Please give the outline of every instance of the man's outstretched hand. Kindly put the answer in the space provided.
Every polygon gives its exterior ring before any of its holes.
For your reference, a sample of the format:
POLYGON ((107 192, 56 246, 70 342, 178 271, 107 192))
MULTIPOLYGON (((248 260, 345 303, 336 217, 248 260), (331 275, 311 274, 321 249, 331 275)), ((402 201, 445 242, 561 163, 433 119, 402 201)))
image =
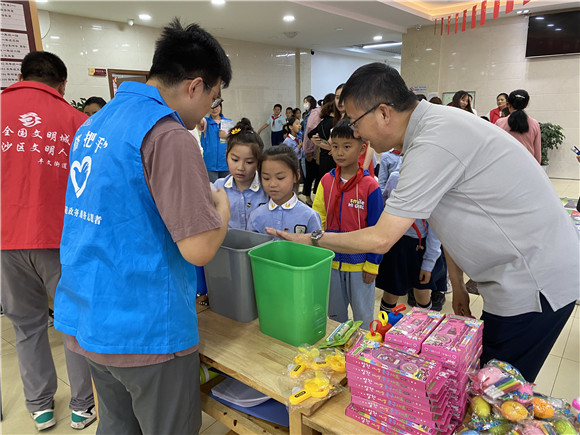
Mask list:
POLYGON ((277 237, 281 239, 303 244, 308 245, 312 245, 311 240, 310 233, 306 234, 300 234, 283 231, 272 228, 266 227, 265 229, 268 234, 277 237))

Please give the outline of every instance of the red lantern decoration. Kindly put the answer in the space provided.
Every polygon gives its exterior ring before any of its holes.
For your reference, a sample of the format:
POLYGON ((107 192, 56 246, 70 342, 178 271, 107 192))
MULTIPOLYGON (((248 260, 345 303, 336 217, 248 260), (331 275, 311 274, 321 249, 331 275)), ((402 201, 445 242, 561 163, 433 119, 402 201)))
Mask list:
POLYGON ((481 4, 480 23, 481 26, 485 25, 486 10, 487 2, 488 1, 484 0, 481 4))
POLYGON ((458 25, 459 13, 456 13, 455 18, 454 33, 457 34, 458 25))
POLYGON ((450 32, 450 28, 451 16, 448 16, 447 27, 447 33, 449 36, 450 32))
POLYGON ((513 11, 514 4, 514 0, 507 0, 506 2, 506 6, 505 13, 507 14, 513 11))
POLYGON ((493 19, 495 19, 499 16, 500 4, 500 0, 495 0, 494 2, 494 6, 493 19))
POLYGON ((465 32, 466 28, 467 10, 465 10, 463 11, 462 28, 462 32, 465 32))
POLYGON ((477 5, 474 5, 472 9, 471 27, 472 29, 476 27, 477 17, 477 5))

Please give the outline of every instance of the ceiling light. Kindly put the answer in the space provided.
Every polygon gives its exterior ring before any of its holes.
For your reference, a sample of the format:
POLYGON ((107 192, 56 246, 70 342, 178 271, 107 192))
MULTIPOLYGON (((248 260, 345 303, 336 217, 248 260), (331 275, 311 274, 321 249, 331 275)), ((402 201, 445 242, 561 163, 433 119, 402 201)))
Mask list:
POLYGON ((523 11, 523 13, 527 13, 530 11, 526 9, 526 10, 523 11))
POLYGON ((563 29, 560 28, 556 28, 555 31, 560 31, 563 29))
POLYGON ((92 29, 95 30, 102 30, 102 26, 98 25, 92 25, 92 29))
POLYGON ((516 14, 522 14, 522 11, 520 10, 516 12, 518 13, 516 14))
POLYGON ((58 40, 60 39, 60 36, 53 35, 49 37, 51 38, 49 39, 58 40))
POLYGON ((151 20, 153 18, 148 14, 139 14, 138 16, 140 20, 147 21, 151 20))
POLYGON ((127 19, 127 23, 129 26, 133 26, 134 24, 134 19, 127 19))
POLYGON ((211 0, 211 3, 216 6, 221 6, 225 5, 225 0, 211 0))
POLYGON ((432 48, 426 48, 425 51, 432 51, 432 48))
POLYGON ((538 16, 534 18, 537 20, 544 20, 544 17, 542 16, 538 16))
POLYGON ((547 27, 554 27, 554 24, 547 24, 547 27))
POLYGON ((383 37, 381 36, 383 35, 377 35, 373 37, 373 40, 376 41, 381 41, 383 37))
POLYGON ((389 43, 383 43, 377 44, 363 45, 362 49, 375 48, 379 48, 392 47, 401 46, 402 44, 402 42, 391 42, 389 43))
POLYGON ((283 21, 287 22, 291 22, 295 21, 295 17, 292 15, 286 15, 283 17, 283 21))
POLYGON ((341 28, 335 28, 335 31, 342 31, 345 29, 341 28))

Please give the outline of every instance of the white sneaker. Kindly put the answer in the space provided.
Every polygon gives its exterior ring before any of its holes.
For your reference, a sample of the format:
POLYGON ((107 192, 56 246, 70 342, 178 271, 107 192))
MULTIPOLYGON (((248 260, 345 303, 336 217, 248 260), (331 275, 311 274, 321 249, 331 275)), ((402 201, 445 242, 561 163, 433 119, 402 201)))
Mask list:
POLYGON ((85 428, 91 424, 95 421, 97 416, 94 405, 89 408, 85 410, 73 410, 71 416, 71 428, 80 430, 85 428))
POLYGON ((50 428, 56 424, 56 420, 54 416, 54 408, 39 411, 31 413, 30 414, 33 419, 35 424, 38 431, 41 431, 50 428))

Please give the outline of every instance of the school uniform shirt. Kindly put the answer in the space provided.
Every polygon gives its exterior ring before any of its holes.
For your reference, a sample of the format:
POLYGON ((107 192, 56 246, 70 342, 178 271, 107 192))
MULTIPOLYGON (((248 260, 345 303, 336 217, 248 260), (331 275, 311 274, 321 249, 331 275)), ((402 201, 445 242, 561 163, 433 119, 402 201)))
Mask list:
POLYGON ((76 131, 88 117, 74 108, 64 99, 57 90, 45 84, 33 81, 21 81, 6 88, 1 95, 1 141, 2 145, 1 168, 1 232, 2 250, 23 249, 58 249, 60 244, 64 212, 66 187, 70 169, 69 164, 70 147, 76 131))
POLYGON ((270 126, 272 132, 278 132, 283 130, 283 127, 286 121, 285 117, 281 115, 277 116, 272 115, 264 122, 270 126))
POLYGON ((220 139, 219 132, 223 121, 232 122, 232 120, 223 116, 224 115, 220 113, 221 121, 217 122, 210 116, 205 117, 206 121, 206 128, 205 132, 201 134, 201 146, 203 150, 203 158, 208 171, 228 171, 229 169, 227 163, 226 154, 227 144, 225 140, 220 139))
POLYGON ((268 203, 258 208, 251 213, 248 229, 255 232, 266 234, 265 228, 268 227, 292 233, 310 233, 317 230, 321 230, 322 226, 319 214, 298 199, 295 193, 291 199, 282 205, 278 205, 270 199, 268 203))
POLYGON ((299 143, 298 138, 293 136, 290 133, 284 141, 283 144, 288 146, 292 148, 296 153, 296 154, 299 160, 300 159, 304 157, 302 149, 299 149, 299 143))
POLYGON ((395 171, 396 168, 398 168, 400 159, 400 151, 395 149, 391 149, 391 150, 382 154, 380 158, 380 166, 378 180, 379 186, 383 194, 383 199, 387 200, 386 189, 387 182, 391 173, 395 171))
MULTIPOLYGON (((332 200, 336 187, 336 183, 344 184, 344 180, 336 180, 336 169, 332 169, 329 173, 325 174, 320 181, 315 199, 312 207, 320 216, 323 226, 327 232, 349 232, 375 225, 380 217, 383 210, 383 204, 382 195, 377 181, 365 170, 363 176, 358 184, 341 194, 341 201, 340 214, 337 221, 334 215, 332 200)), ((357 272, 364 271, 378 275, 378 268, 383 256, 378 254, 369 253, 355 254, 348 254, 336 253, 332 265, 333 269, 349 272, 357 272)))
POLYGON ((248 223, 251 212, 268 202, 268 197, 261 186, 259 179, 258 173, 256 172, 252 185, 241 193, 239 190, 232 175, 217 180, 213 185, 217 188, 224 188, 227 194, 230 204, 230 219, 228 227, 237 229, 248 230, 248 223))

